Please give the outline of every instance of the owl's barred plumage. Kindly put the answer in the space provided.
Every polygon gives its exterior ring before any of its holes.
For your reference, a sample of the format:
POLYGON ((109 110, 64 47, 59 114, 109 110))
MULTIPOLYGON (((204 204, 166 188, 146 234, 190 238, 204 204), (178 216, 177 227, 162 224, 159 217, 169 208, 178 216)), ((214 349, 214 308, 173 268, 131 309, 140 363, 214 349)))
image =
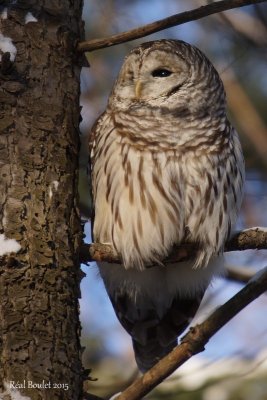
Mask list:
POLYGON ((100 263, 99 270, 119 320, 132 337, 137 364, 141 370, 147 370, 174 347, 178 336, 188 325, 198 308, 203 295, 213 276, 223 270, 221 256, 225 242, 229 236, 240 207, 244 176, 244 163, 238 136, 226 117, 224 88, 219 76, 212 64, 200 50, 184 42, 176 40, 161 40, 145 43, 134 49, 125 60, 109 99, 107 108, 92 129, 90 146, 91 150, 92 180, 95 210, 93 233, 95 242, 110 243, 122 257, 123 265, 100 263), (199 251, 192 261, 163 265, 162 261, 174 245, 186 240, 198 243, 199 251))

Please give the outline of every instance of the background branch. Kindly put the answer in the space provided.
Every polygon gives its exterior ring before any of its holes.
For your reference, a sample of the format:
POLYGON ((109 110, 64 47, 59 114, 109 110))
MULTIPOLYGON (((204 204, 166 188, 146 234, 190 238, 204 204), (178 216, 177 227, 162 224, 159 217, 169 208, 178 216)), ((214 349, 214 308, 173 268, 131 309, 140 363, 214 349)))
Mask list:
MULTIPOLYGON (((237 251, 251 249, 267 249, 267 228, 256 227, 235 233, 230 240, 225 244, 225 252, 233 251, 237 251)), ((93 261, 104 261, 112 263, 121 263, 121 260, 119 256, 110 245, 98 243, 93 243, 91 244, 82 244, 80 251, 80 262, 85 263, 93 261)), ((175 246, 169 256, 163 260, 163 263, 172 263, 192 259, 198 250, 197 244, 191 243, 184 243, 179 246, 175 246)))
POLYGON ((207 16, 231 9, 258 3, 266 2, 266 0, 224 0, 220 1, 217 1, 207 5, 188 11, 173 15, 164 19, 124 32, 101 39, 95 39, 78 43, 78 51, 82 52, 91 51, 111 46, 147 36, 153 33, 175 26, 183 24, 187 22, 197 20, 207 16))
POLYGON ((260 271, 249 281, 247 285, 234 296, 224 304, 213 312, 204 322, 192 328, 183 338, 180 345, 174 348, 174 350, 161 360, 152 368, 130 386, 115 399, 120 400, 137 400, 142 398, 172 373, 186 361, 194 355, 204 351, 204 347, 213 335, 218 331, 237 314, 249 304, 267 290, 267 266, 260 271))
POLYGON ((227 265, 226 270, 226 278, 231 281, 242 283, 246 283, 254 276, 257 271, 253 268, 244 267, 227 265))
POLYGON ((260 46, 265 46, 267 43, 267 28, 261 19, 240 10, 235 10, 234 12, 225 14, 226 13, 222 13, 214 16, 218 21, 219 19, 223 22, 235 32, 243 39, 249 40, 253 45, 260 46), (256 25, 257 29, 254 29, 256 25))
MULTIPOLYGON (((267 127, 265 122, 258 112, 257 108, 244 89, 236 77, 233 69, 227 67, 227 71, 224 71, 223 76, 223 81, 227 94, 227 99, 228 105, 235 118, 239 128, 242 130, 243 135, 245 135, 255 149, 259 157, 264 165, 267 166, 267 127)), ((267 29, 266 31, 266 42, 267 40, 267 29)))

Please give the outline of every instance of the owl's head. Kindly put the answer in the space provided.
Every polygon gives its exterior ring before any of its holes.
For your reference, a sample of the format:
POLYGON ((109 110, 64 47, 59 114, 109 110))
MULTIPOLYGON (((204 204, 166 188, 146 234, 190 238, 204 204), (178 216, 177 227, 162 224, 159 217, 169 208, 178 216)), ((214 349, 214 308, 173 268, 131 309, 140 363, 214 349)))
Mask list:
POLYGON ((224 103, 224 92, 223 85, 216 70, 204 54, 197 48, 182 41, 174 40, 157 40, 159 41, 147 42, 133 49, 127 57, 124 62, 110 97, 109 105, 113 108, 122 109, 147 105, 154 107, 166 107, 174 111, 177 107, 187 107, 190 113, 201 109, 214 108, 217 102, 224 103))

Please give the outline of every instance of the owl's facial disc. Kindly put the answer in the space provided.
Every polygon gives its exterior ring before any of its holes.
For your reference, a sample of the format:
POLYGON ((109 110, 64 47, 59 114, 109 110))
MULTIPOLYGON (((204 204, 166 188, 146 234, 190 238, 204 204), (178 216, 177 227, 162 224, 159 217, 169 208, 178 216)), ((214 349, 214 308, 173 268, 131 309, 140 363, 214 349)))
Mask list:
POLYGON ((161 50, 155 50, 153 51, 145 51, 139 55, 134 54, 128 58, 123 73, 122 92, 125 96, 125 99, 134 101, 144 101, 153 103, 157 98, 162 103, 169 101, 169 97, 178 92, 188 78, 189 76, 189 65, 177 54, 168 52, 161 50))
POLYGON ((135 99, 143 101, 152 101, 156 99, 159 99, 164 102, 164 98, 168 98, 175 93, 178 92, 188 78, 189 75, 188 66, 177 54, 171 54, 158 50, 156 50, 143 55, 139 61, 139 65, 134 72, 134 85, 135 99))
POLYGON ((136 107, 140 104, 146 103, 152 106, 165 105, 170 107, 175 106, 177 96, 181 96, 180 102, 184 103, 185 95, 182 93, 188 91, 184 86, 190 78, 191 71, 190 66, 183 57, 177 53, 168 51, 165 49, 152 49, 148 48, 134 52, 128 56, 124 63, 113 91, 112 98, 117 99, 112 103, 122 110, 132 106, 136 107))
MULTIPOLYGON (((172 73, 172 71, 168 69, 164 68, 157 68, 151 72, 151 74, 153 78, 164 78, 169 77, 172 73)), ((142 91, 145 85, 145 82, 140 81, 142 80, 137 80, 135 84, 135 95, 136 99, 141 99, 142 97, 142 91)))

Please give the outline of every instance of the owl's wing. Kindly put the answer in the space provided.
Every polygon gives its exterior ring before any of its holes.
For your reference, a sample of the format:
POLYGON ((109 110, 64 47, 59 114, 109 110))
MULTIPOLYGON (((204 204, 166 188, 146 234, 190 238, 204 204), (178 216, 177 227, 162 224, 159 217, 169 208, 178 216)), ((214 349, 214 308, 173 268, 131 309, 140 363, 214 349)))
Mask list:
POLYGON ((98 138, 102 128, 102 123, 105 113, 106 112, 103 112, 94 123, 91 129, 89 136, 88 147, 89 145, 89 171, 91 174, 95 156, 95 151, 97 143, 98 138))
POLYGON ((92 241, 93 239, 93 228, 95 216, 95 209, 94 205, 93 196, 92 174, 95 155, 95 150, 96 146, 97 138, 101 129, 102 124, 101 124, 104 113, 102 113, 99 117, 94 123, 90 131, 88 144, 89 148, 88 172, 89 182, 89 186, 91 205, 91 229, 92 241))
POLYGON ((136 309, 137 305, 135 301, 126 293, 120 294, 116 293, 113 298, 109 292, 110 298, 117 316, 123 327, 132 337, 134 351, 137 364, 141 371, 145 371, 149 369, 163 357, 169 353, 177 344, 177 338, 188 326, 195 315, 198 309, 205 291, 204 289, 192 297, 188 298, 177 295, 173 300, 169 307, 164 314, 159 316, 155 308, 147 308, 143 305, 141 309, 136 309))

